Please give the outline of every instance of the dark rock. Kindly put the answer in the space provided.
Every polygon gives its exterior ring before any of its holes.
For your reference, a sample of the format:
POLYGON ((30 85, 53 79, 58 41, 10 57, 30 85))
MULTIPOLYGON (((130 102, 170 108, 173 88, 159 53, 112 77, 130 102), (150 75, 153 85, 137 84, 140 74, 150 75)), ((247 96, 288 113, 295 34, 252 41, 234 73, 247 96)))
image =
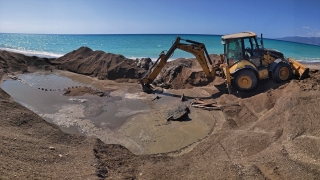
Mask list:
POLYGON ((167 121, 174 120, 183 120, 187 115, 190 111, 187 105, 183 104, 179 106, 175 109, 171 110, 168 112, 167 121))
POLYGON ((148 70, 153 64, 152 60, 149 58, 142 58, 138 61, 137 66, 140 68, 145 68, 143 69, 148 70))
POLYGON ((186 100, 185 96, 183 95, 185 94, 182 94, 181 99, 182 102, 186 100))
POLYGON ((165 89, 169 89, 172 88, 172 85, 167 83, 163 83, 159 85, 161 86, 160 87, 165 89))
POLYGON ((170 76, 168 82, 169 83, 171 83, 176 76, 180 73, 183 67, 187 67, 189 66, 183 63, 181 63, 177 65, 172 67, 170 67, 166 70, 168 71, 170 76))
POLYGON ((162 98, 158 96, 157 96, 153 99, 152 100, 152 101, 156 100, 162 98))

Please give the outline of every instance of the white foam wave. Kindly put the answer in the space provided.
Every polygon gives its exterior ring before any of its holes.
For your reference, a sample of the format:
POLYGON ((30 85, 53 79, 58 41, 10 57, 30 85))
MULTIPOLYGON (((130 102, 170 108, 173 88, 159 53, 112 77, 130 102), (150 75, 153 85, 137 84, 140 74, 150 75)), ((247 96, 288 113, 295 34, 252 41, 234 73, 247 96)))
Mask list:
POLYGON ((320 63, 320 59, 308 60, 310 59, 306 60, 301 60, 297 59, 298 62, 307 63, 320 63))
MULTIPOLYGON (((320 58, 305 58, 301 59, 294 59, 297 60, 298 62, 307 63, 318 63, 320 62, 320 58)), ((127 57, 127 58, 135 60, 136 59, 147 58, 145 57, 136 57, 130 56, 132 57, 127 57)), ((159 58, 149 58, 154 62, 159 58)), ((168 61, 172 61, 176 59, 179 59, 177 58, 171 58, 169 59, 168 60, 168 61)), ((185 58, 187 59, 191 57, 183 57, 181 58, 185 58)))
POLYGON ((63 54, 59 54, 48 52, 44 52, 28 50, 20 50, 8 48, 0 48, 0 50, 3 50, 11 52, 19 53, 23 54, 27 56, 35 56, 43 58, 57 58, 63 56, 63 54))
POLYGON ((299 62, 310 63, 319 63, 320 61, 320 57, 315 58, 305 57, 301 57, 299 58, 295 58, 297 59, 293 58, 299 62))

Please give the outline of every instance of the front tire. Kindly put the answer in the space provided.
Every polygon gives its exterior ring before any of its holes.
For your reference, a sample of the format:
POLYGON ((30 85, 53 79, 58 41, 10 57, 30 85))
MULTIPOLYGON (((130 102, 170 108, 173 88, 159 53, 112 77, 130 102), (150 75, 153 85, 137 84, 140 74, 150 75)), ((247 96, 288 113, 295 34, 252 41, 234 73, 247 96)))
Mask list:
POLYGON ((240 91, 251 91, 255 89, 257 85, 258 81, 257 77, 253 71, 249 69, 243 69, 236 73, 234 77, 234 84, 236 88, 240 91))
POLYGON ((272 77, 275 83, 276 82, 278 83, 283 82, 289 80, 292 78, 292 73, 293 75, 292 69, 290 65, 286 63, 281 62, 273 69, 272 73, 272 77))

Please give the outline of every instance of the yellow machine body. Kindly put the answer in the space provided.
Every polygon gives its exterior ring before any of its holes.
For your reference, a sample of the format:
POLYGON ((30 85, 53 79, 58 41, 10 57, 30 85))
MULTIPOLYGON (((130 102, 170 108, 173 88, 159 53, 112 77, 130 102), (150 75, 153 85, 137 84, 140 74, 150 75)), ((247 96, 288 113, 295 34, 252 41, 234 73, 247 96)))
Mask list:
POLYGON ((238 90, 253 90, 258 85, 257 81, 261 79, 265 79, 272 77, 275 82, 282 82, 290 79, 292 75, 296 75, 301 79, 307 77, 309 72, 309 69, 292 58, 285 58, 281 52, 273 49, 268 49, 264 48, 262 34, 260 40, 262 44, 258 44, 256 34, 252 32, 241 32, 243 33, 229 34, 222 37, 222 42, 224 46, 224 54, 220 54, 220 64, 213 64, 211 60, 204 44, 196 41, 182 39, 177 37, 171 48, 165 54, 163 50, 154 65, 149 70, 140 81, 145 92, 153 92, 152 88, 150 85, 160 72, 176 49, 179 49, 185 51, 194 55, 198 61, 206 75, 213 78, 217 75, 224 77, 229 93, 231 93, 231 84, 235 84, 238 90), (185 41, 187 43, 180 43, 181 40, 185 41))

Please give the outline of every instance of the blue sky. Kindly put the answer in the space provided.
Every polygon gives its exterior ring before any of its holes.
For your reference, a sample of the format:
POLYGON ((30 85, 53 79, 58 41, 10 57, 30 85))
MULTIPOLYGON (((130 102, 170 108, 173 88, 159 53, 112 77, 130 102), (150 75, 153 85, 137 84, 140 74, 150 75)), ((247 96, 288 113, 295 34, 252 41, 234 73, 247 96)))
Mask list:
POLYGON ((32 33, 55 34, 128 34, 159 33, 163 34, 167 33, 178 34, 217 34, 219 35, 244 31, 252 31, 258 34, 263 33, 265 37, 274 38, 289 36, 313 36, 320 37, 320 0, 270 0, 268 1, 260 0, 156 0, 52 0, 0 0, 0 33, 32 33))

